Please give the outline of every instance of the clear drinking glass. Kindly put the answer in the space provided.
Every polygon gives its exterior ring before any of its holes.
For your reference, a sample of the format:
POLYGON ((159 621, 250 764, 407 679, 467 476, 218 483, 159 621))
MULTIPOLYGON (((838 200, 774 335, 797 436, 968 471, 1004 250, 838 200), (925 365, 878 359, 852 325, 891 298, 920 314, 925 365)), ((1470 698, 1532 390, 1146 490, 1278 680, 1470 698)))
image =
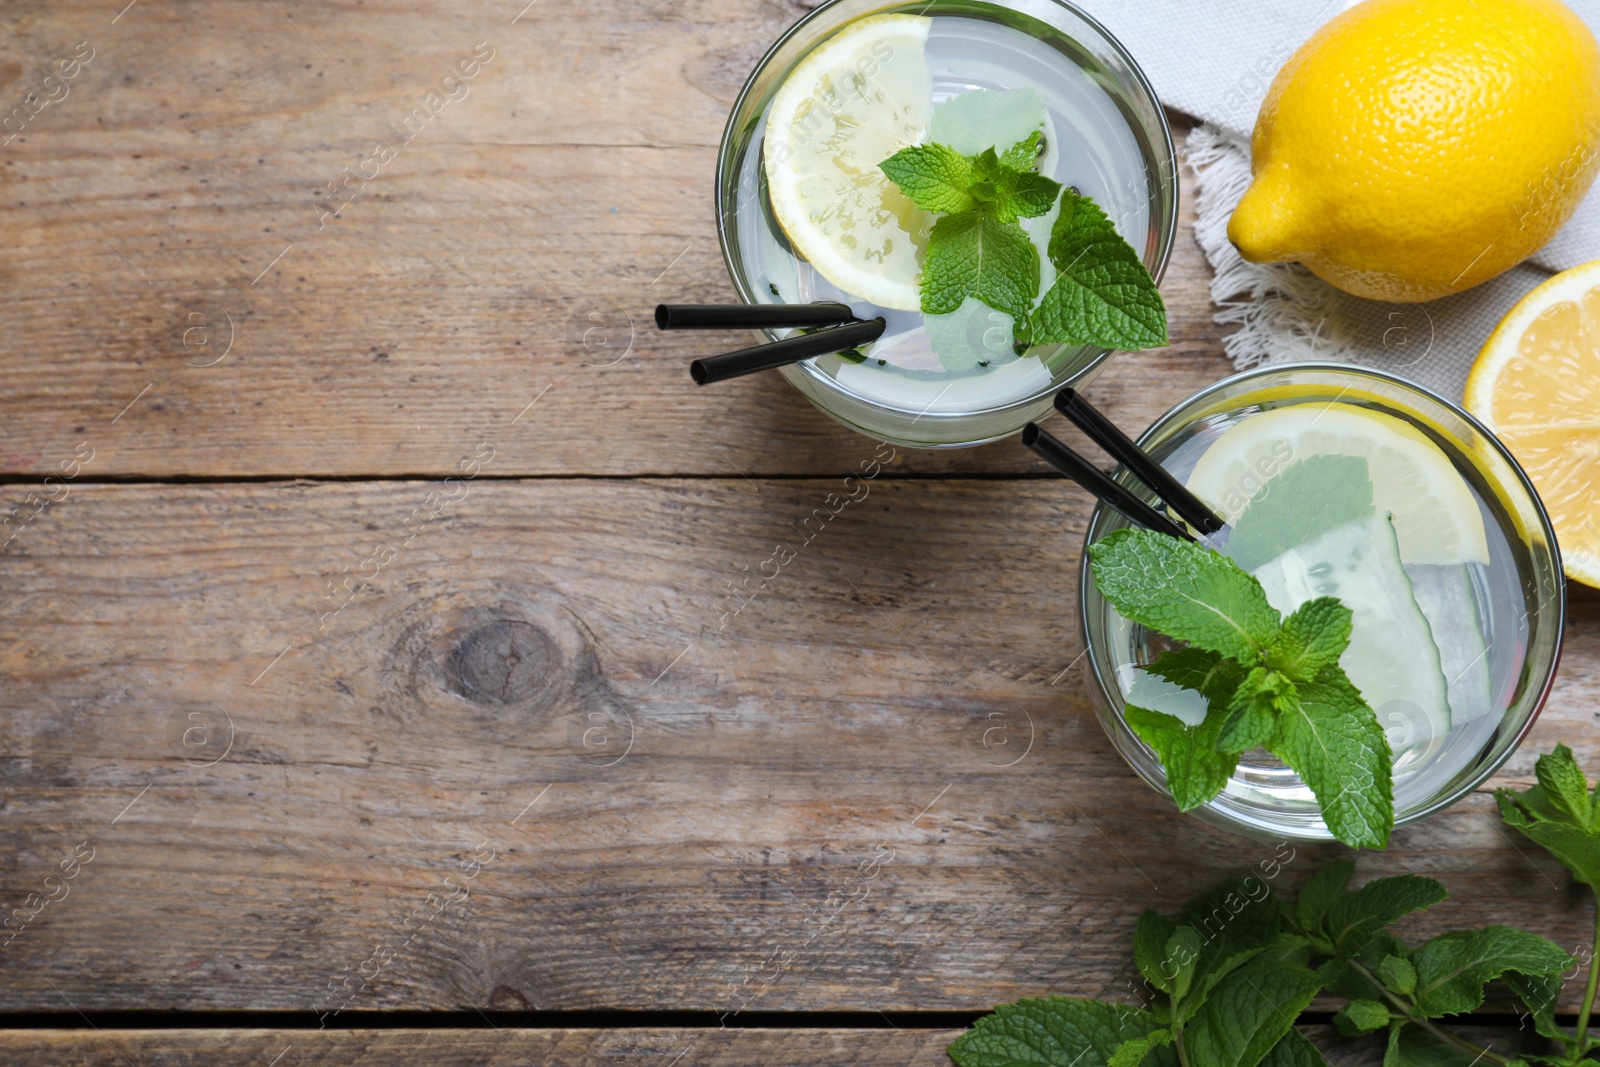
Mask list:
MULTIPOLYGON (((807 53, 843 28, 871 14, 915 14, 934 19, 926 50, 935 104, 973 89, 1034 89, 1043 99, 1047 112, 1045 173, 1097 200, 1158 282, 1166 266, 1176 227, 1178 192, 1172 136, 1154 92, 1132 58, 1099 24, 1064 0, 939 0, 888 4, 879 0, 827 0, 786 32, 758 64, 734 106, 720 147, 716 184, 719 239, 730 276, 741 302, 782 303, 819 299, 841 300, 863 319, 885 314, 889 325, 879 347, 923 328, 921 312, 886 310, 831 287, 794 254, 768 200, 762 158, 767 115, 776 91, 807 53)), ((879 369, 828 355, 780 369, 789 382, 824 412, 864 434, 910 447, 950 447, 978 444, 1008 436, 1047 411, 1059 387, 1089 382, 1111 353, 1099 347, 1038 346, 1019 361, 1003 339, 996 348, 989 316, 974 316, 965 327, 968 343, 997 357, 970 372, 879 369)), ((791 331, 758 331, 768 341, 791 331)))
MULTIPOLYGON (((1149 427, 1138 443, 1181 480, 1186 479, 1207 447, 1232 426, 1268 410, 1329 401, 1362 407, 1401 419, 1436 443, 1468 486, 1481 511, 1489 549, 1489 564, 1467 567, 1488 657, 1490 713, 1415 746, 1400 747, 1396 728, 1410 729, 1403 716, 1375 708, 1397 751, 1394 773, 1396 827, 1421 820, 1453 804, 1489 778, 1506 760, 1527 733, 1549 693, 1557 663, 1565 614, 1565 588, 1555 536, 1535 489, 1513 457, 1492 433, 1460 407, 1400 377, 1346 364, 1298 363, 1255 368, 1225 379, 1179 404, 1149 427)), ((1146 664, 1156 656, 1148 631, 1123 619, 1096 591, 1085 554, 1080 573, 1080 627, 1086 644, 1085 671, 1098 717, 1116 749, 1149 785, 1166 793, 1161 761, 1127 726, 1121 667, 1146 664)), ((1191 813, 1212 825, 1272 840, 1331 841, 1316 802, 1297 774, 1261 751, 1246 755, 1221 795, 1191 813)), ((1103 504, 1090 517, 1086 546, 1130 523, 1103 504)), ((1144 485, 1119 468, 1116 479, 1153 503, 1144 485)))

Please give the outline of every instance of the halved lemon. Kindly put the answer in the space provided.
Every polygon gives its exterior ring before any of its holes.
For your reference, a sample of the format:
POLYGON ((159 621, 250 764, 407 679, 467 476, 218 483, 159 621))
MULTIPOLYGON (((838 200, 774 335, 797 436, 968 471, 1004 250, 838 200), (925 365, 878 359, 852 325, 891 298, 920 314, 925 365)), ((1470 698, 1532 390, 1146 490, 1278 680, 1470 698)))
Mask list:
POLYGON ((1540 495, 1556 532, 1567 576, 1585 584, 1600 588, 1600 260, 1557 274, 1531 291, 1501 320, 1476 359, 1465 387, 1465 406, 1496 432, 1528 473, 1540 495))
POLYGON ((1342 402, 1292 404, 1249 416, 1227 429, 1202 455, 1186 485, 1230 523, 1235 520, 1263 484, 1294 461, 1325 454, 1359 456, 1367 459, 1377 513, 1392 513, 1402 562, 1420 564, 1488 563, 1489 556, 1481 512, 1464 479, 1441 449, 1410 423, 1386 414, 1342 402))
POLYGON ((924 56, 930 17, 889 14, 866 17, 844 28, 805 57, 782 84, 770 108, 763 147, 770 202, 776 218, 796 251, 832 284, 854 296, 886 308, 913 310, 920 308, 921 249, 925 248, 934 217, 916 206, 879 169, 880 162, 927 137, 931 108, 931 80, 924 56))

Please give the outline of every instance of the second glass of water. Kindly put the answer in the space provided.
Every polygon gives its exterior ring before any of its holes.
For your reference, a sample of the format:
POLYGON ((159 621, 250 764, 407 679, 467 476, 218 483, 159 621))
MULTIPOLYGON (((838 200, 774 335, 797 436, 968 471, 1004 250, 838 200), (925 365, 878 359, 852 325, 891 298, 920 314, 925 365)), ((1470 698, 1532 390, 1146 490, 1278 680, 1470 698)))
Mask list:
MULTIPOLYGON (((1564 621, 1565 590, 1555 536, 1531 482, 1497 438, 1458 406, 1402 378, 1349 365, 1306 363, 1262 367, 1229 377, 1177 406, 1147 430, 1138 443, 1230 523, 1272 491, 1278 477, 1309 456, 1361 456, 1373 505, 1360 520, 1320 522, 1318 508, 1334 512, 1339 485, 1311 485, 1302 510, 1283 522, 1305 536, 1273 558, 1242 559, 1248 549, 1225 541, 1220 550, 1258 578, 1269 600, 1283 615, 1313 597, 1335 595, 1354 613, 1353 636, 1339 663, 1376 713, 1392 750, 1396 827, 1438 812, 1479 786, 1511 755, 1544 703, 1554 677, 1564 621)), ((1081 628, 1091 697, 1113 745, 1148 783, 1165 792, 1162 763, 1126 723, 1125 708, 1173 698, 1140 669, 1162 653, 1165 639, 1121 617, 1096 590, 1086 555, 1080 575, 1081 628)), ((1192 812, 1209 823, 1274 840, 1331 840, 1316 799, 1297 773, 1263 749, 1244 754, 1220 796, 1192 812)), ((1121 515, 1101 505, 1089 521, 1087 545, 1129 524, 1121 515)), ((1145 488, 1122 473, 1119 479, 1138 493, 1145 488)), ((1183 706, 1156 709, 1183 717, 1183 706)))

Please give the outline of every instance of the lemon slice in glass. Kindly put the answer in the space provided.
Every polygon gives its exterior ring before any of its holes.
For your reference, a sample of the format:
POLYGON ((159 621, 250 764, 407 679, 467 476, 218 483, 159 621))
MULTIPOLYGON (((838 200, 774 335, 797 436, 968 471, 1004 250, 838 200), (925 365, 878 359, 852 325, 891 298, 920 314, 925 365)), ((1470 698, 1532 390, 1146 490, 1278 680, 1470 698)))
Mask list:
POLYGON ((1263 484, 1289 464, 1314 455, 1349 455, 1367 458, 1377 513, 1392 513, 1402 562, 1413 564, 1488 563, 1489 556, 1481 512, 1470 489, 1444 452, 1413 425, 1389 415, 1345 403, 1301 403, 1252 415, 1228 428, 1202 455, 1186 485, 1228 522, 1235 520, 1263 484))
POLYGON ((1469 374, 1464 405, 1491 427, 1517 458, 1537 488, 1556 531, 1566 574, 1582 583, 1600 588, 1600 260, 1559 273, 1530 292, 1505 317, 1489 338, 1469 374))
POLYGON ((889 309, 919 310, 921 259, 934 218, 907 198, 879 169, 880 162, 927 137, 931 106, 931 81, 924 54, 931 18, 890 13, 864 18, 847 26, 809 53, 792 71, 773 98, 762 148, 772 211, 793 246, 828 281, 850 295, 889 309))

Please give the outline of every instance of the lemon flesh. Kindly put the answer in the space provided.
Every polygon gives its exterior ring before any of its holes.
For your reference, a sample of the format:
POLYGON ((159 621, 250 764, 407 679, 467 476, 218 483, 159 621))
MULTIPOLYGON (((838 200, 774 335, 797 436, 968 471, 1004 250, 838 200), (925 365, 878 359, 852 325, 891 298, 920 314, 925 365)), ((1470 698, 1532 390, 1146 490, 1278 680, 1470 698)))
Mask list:
POLYGON ((806 56, 789 75, 773 99, 763 143, 763 162, 772 212, 796 252, 839 290, 887 309, 920 310, 921 248, 925 248, 934 217, 916 206, 879 169, 880 162, 927 137, 932 101, 931 80, 924 55, 931 18, 892 14, 867 17, 849 25, 806 56))
POLYGON ((1481 351, 1468 378, 1464 405, 1493 429, 1525 469, 1539 493, 1556 532, 1566 575, 1590 586, 1600 587, 1600 260, 1558 274, 1530 292, 1503 319, 1481 351))
POLYGON ((1490 557, 1481 512, 1473 494, 1447 456, 1419 430, 1396 417, 1348 404, 1334 402, 1297 404, 1252 415, 1228 428, 1201 456, 1187 482, 1189 488, 1231 524, 1265 483, 1293 462, 1317 455, 1355 455, 1367 459, 1377 514, 1392 513, 1401 559, 1406 564, 1486 564, 1490 557))

